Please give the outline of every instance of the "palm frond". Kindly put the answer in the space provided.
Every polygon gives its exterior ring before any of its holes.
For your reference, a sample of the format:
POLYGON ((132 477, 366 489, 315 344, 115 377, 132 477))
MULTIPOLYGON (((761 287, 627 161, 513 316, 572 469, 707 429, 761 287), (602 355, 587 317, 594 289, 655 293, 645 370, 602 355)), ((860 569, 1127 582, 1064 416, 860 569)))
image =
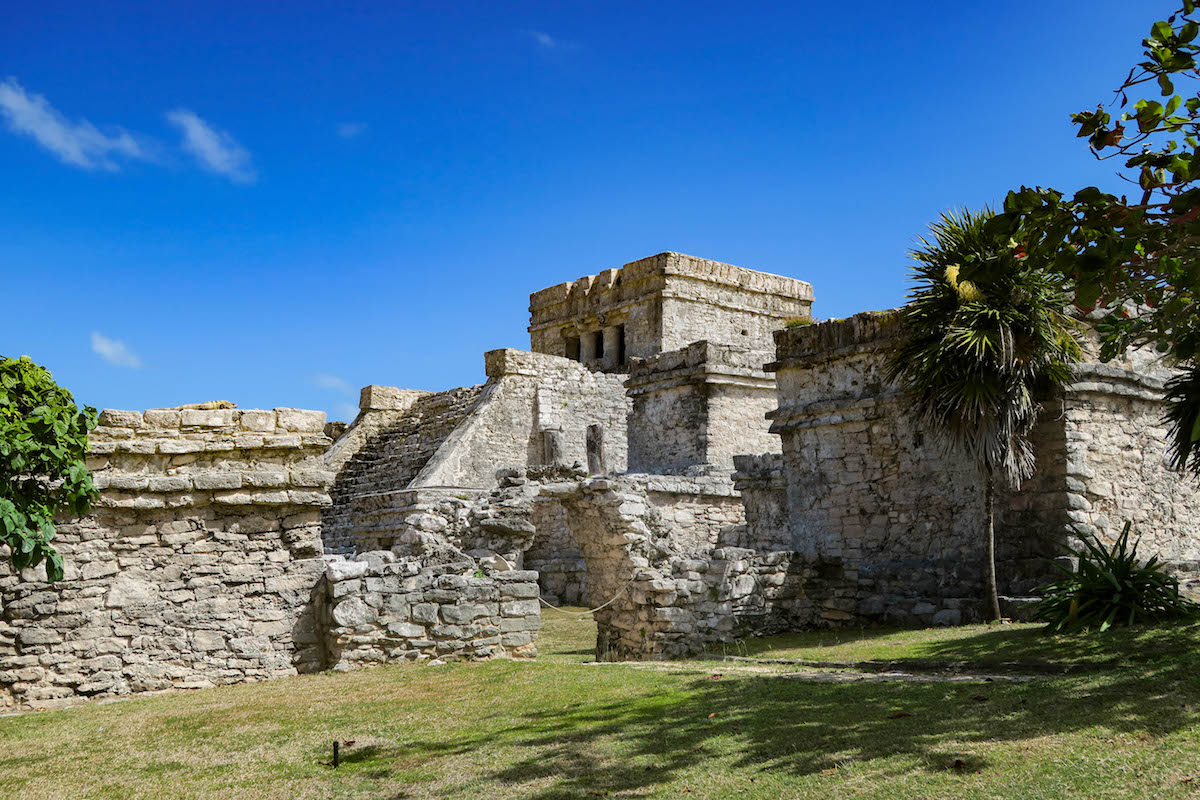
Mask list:
POLYGON ((1038 405, 1034 399, 1039 391, 1062 386, 1071 379, 1073 365, 1083 356, 1077 322, 1064 310, 1068 299, 1059 280, 1014 255, 1009 247, 985 229, 992 212, 986 208, 980 211, 954 210, 943 213, 911 253, 913 285, 903 315, 905 336, 888 363, 887 376, 909 390, 924 424, 939 436, 945 447, 964 452, 986 471, 998 471, 1013 485, 1032 474, 1035 460, 1029 438, 1037 421, 1038 405))

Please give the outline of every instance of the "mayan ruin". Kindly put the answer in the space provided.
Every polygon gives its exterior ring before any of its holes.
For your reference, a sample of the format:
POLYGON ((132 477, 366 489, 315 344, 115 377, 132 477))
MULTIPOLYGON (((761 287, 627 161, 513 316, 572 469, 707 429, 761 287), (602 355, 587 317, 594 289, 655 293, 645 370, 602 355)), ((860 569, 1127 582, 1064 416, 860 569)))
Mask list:
MULTIPOLYGON (((536 657, 544 603, 596 607, 598 660, 651 660, 703 653, 752 635, 851 625, 956 625, 982 619, 981 488, 969 466, 947 463, 883 373, 882 355, 898 332, 896 313, 879 311, 812 324, 813 286, 803 281, 673 253, 663 253, 530 294, 530 351, 503 349, 485 353, 486 384, 435 393, 380 384, 362 388, 357 418, 329 423, 324 412, 290 409, 104 410, 87 456, 102 496, 90 515, 59 526, 65 578, 51 585, 37 568, 1 578, 0 695, 8 707, 52 708, 98 697, 223 684, 400 661, 536 657)), ((1145 531, 1143 543, 1185 581, 1200 577, 1200 491, 1164 461, 1161 406, 1167 371, 1136 352, 1114 363, 1089 362, 1038 428, 1039 472, 1000 500, 998 574, 1007 613, 1019 617, 1024 596, 1047 579, 1048 564, 1082 533, 1109 535, 1128 518, 1145 531)))

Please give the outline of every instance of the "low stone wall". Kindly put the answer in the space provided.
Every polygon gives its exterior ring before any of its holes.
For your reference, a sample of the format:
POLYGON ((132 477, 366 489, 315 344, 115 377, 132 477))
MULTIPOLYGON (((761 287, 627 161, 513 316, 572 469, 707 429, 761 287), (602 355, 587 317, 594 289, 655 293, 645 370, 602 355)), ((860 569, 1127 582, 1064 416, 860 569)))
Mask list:
POLYGON ((329 563, 318 596, 316 617, 322 640, 328 644, 327 660, 336 670, 349 669, 367 664, 438 658, 445 660, 537 657, 536 640, 541 621, 536 572, 519 570, 475 574, 475 564, 424 566, 418 558, 398 558, 388 551, 361 554, 352 560, 329 563))
POLYGON ((60 522, 55 542, 64 558, 64 580, 47 584, 42 566, 16 574, 0 569, 0 705, 53 708, 89 698, 172 688, 192 688, 268 678, 322 668, 322 655, 311 613, 310 596, 323 570, 319 509, 330 502, 326 490, 331 478, 321 459, 330 442, 323 434, 325 414, 291 409, 198 411, 105 411, 89 440, 89 465, 102 492, 93 512, 82 520, 60 522))

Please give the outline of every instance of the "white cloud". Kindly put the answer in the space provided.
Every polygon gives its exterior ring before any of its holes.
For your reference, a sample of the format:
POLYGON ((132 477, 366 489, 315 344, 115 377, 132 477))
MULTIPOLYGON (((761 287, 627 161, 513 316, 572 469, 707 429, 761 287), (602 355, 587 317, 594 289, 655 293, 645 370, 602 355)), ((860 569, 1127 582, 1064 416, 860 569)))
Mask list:
POLYGON ((257 178, 251 163, 250 153, 229 134, 210 125, 193 112, 186 109, 178 109, 165 114, 168 121, 179 128, 183 135, 182 148, 196 158, 201 165, 210 171, 228 178, 237 183, 252 183, 257 178))
POLYGON ((354 138, 367 130, 367 124, 362 122, 346 122, 338 125, 337 130, 338 136, 347 139, 354 138))
POLYGON ((314 384, 320 388, 346 393, 352 393, 353 390, 349 384, 341 378, 333 375, 321 373, 314 376, 314 384))
POLYGON ((43 95, 27 93, 15 78, 11 77, 0 83, 0 113, 13 133, 28 136, 59 158, 63 163, 87 169, 119 170, 119 163, 114 159, 148 160, 149 156, 144 145, 128 132, 118 128, 106 135, 85 119, 72 123, 53 107, 43 95))
POLYGON ((109 338, 98 332, 92 332, 91 337, 91 343, 93 351, 102 357, 105 361, 116 366, 127 367, 136 369, 142 366, 141 360, 122 340, 109 338))
POLYGON ((553 37, 545 32, 533 30, 525 32, 533 38, 536 43, 541 47, 545 49, 555 49, 561 46, 559 42, 553 37))

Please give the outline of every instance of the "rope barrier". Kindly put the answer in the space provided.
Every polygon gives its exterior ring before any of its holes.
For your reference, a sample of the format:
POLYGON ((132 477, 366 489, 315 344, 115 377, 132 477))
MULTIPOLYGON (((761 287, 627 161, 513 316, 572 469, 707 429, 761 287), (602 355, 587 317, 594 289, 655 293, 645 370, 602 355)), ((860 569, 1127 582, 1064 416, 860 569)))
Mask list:
POLYGON ((636 576, 628 581, 609 601, 597 607, 585 612, 569 612, 559 608, 539 597, 540 602, 546 606, 562 614, 570 616, 578 616, 580 617, 589 615, 604 608, 617 600, 633 582, 636 578, 636 576))
MULTIPOLYGON (((575 616, 580 617, 587 616, 606 607, 617 600, 636 579, 636 573, 610 600, 599 606, 584 612, 569 612, 551 604, 539 596, 539 600, 542 604, 567 616, 575 616)), ((505 563, 509 570, 514 570, 512 563, 501 554, 496 553, 495 556, 505 563)))

